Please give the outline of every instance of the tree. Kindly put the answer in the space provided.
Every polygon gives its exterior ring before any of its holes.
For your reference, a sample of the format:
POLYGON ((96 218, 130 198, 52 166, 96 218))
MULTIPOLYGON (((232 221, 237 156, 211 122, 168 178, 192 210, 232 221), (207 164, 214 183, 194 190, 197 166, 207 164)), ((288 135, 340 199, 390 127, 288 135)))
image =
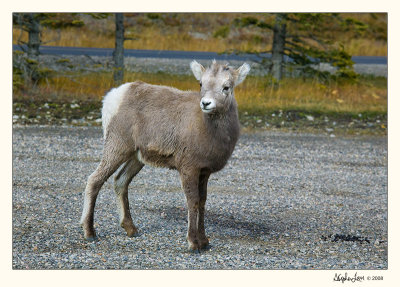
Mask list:
POLYGON ((54 13, 13 13, 13 24, 22 30, 28 33, 28 42, 24 42, 19 38, 17 41, 21 48, 25 53, 26 57, 24 62, 20 64, 20 69, 24 72, 22 73, 26 83, 36 84, 42 77, 41 71, 39 68, 39 57, 40 53, 39 48, 42 43, 41 38, 42 28, 45 27, 53 28, 78 27, 85 25, 80 19, 78 14, 54 13))
POLYGON ((115 16, 115 23, 116 27, 115 34, 115 49, 113 54, 114 60, 114 82, 118 85, 122 83, 124 75, 124 39, 125 41, 124 32, 124 15, 121 13, 116 13, 115 16))
POLYGON ((40 18, 39 14, 35 13, 28 13, 24 14, 20 13, 14 13, 13 16, 13 22, 21 27, 22 30, 28 32, 28 42, 26 43, 19 40, 19 44, 26 44, 26 52, 27 54, 24 77, 25 75, 25 81, 31 81, 35 83, 38 81, 39 77, 38 67, 39 59, 39 48, 41 43, 40 36, 41 31, 40 26, 40 18))
MULTIPOLYGON (((279 13, 277 14, 265 14, 264 19, 260 19, 255 17, 250 16, 235 20, 236 25, 242 27, 257 27, 261 33, 272 31, 273 37, 272 50, 257 53, 262 60, 258 61, 270 69, 273 84, 277 88, 284 74, 284 69, 289 65, 295 67, 304 75, 313 74, 323 78, 329 77, 328 72, 322 72, 318 69, 319 63, 328 63, 337 68, 335 76, 340 77, 353 78, 357 77, 353 70, 353 63, 349 54, 344 51, 343 47, 334 43, 327 32, 331 29, 341 30, 350 29, 354 26, 354 22, 342 18, 339 14, 331 13, 279 13), (285 56, 290 60, 290 64, 285 60, 285 56), (272 53, 269 59, 269 53, 272 53)), ((359 21, 357 25, 361 25, 359 21)))
POLYGON ((134 40, 138 38, 132 37, 125 37, 124 32, 124 13, 115 13, 115 48, 113 53, 114 65, 114 76, 113 74, 115 84, 118 85, 122 83, 124 75, 124 42, 127 40, 134 40))
POLYGON ((273 38, 272 53, 271 60, 272 64, 271 73, 273 78, 278 82, 282 79, 283 67, 285 50, 286 40, 286 26, 287 14, 277 14, 275 22, 273 26, 273 38))
MULTIPOLYGON (((69 27, 81 27, 85 24, 81 17, 84 14, 74 13, 13 13, 13 23, 15 26, 28 33, 28 42, 21 41, 21 37, 17 39, 17 43, 26 55, 25 61, 19 64, 18 69, 22 71, 25 82, 30 82, 31 84, 35 84, 44 76, 39 67, 40 44, 42 44, 41 37, 43 26, 52 29, 63 29, 69 27)), ((95 19, 103 19, 108 17, 108 13, 86 13, 95 19)))

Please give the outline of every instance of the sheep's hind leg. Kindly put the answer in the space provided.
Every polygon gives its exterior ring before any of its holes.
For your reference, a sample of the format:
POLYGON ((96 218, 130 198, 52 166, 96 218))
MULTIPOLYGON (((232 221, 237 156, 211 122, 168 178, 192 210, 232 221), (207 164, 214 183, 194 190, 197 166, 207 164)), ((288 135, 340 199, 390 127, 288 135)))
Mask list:
POLYGON ((84 195, 84 205, 80 223, 83 229, 85 239, 90 241, 94 240, 96 236, 93 224, 94 224, 94 211, 96 199, 99 192, 104 183, 118 168, 128 158, 132 157, 131 152, 121 144, 118 141, 117 144, 113 145, 108 142, 106 142, 103 152, 103 156, 96 170, 89 176, 84 195))
POLYGON ((119 211, 120 220, 120 224, 126 231, 128 236, 131 237, 138 235, 137 228, 134 226, 130 212, 128 196, 128 187, 130 183, 136 174, 141 170, 144 165, 140 162, 134 157, 126 162, 119 172, 114 178, 114 186, 115 192, 117 196, 117 203, 119 211))

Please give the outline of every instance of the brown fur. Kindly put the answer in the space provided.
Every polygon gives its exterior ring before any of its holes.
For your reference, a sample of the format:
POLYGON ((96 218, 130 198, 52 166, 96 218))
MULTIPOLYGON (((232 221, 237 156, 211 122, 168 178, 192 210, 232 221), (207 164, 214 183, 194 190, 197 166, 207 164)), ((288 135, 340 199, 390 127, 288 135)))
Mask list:
POLYGON ((145 164, 178 170, 187 200, 188 208, 188 240, 190 249, 196 250, 204 248, 208 245, 208 240, 205 234, 204 225, 204 213, 207 190, 207 184, 210 174, 220 170, 224 167, 232 153, 239 136, 239 126, 237 106, 233 93, 234 82, 240 71, 214 63, 208 70, 202 69, 203 75, 203 87, 200 92, 182 91, 169 87, 152 85, 141 82, 132 83, 122 99, 117 112, 111 119, 106 130, 103 158, 95 172, 89 177, 85 195, 85 207, 81 221, 85 234, 85 238, 90 239, 94 238, 93 220, 94 204, 98 193, 103 183, 123 164, 115 178, 115 189, 119 200, 121 225, 125 228, 129 236, 134 236, 137 230, 132 221, 130 213, 127 192, 129 183, 145 164), (214 97, 217 102, 217 108, 211 113, 203 113, 199 103, 205 95, 214 97), (220 92, 223 84, 229 83, 231 90, 230 94, 220 92))

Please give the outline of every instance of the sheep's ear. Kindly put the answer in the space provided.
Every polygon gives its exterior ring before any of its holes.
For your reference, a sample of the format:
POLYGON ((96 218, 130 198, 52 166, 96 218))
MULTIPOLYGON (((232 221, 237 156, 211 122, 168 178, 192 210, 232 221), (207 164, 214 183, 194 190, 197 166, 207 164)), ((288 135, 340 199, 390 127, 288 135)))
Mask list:
POLYGON ((203 74, 205 70, 205 68, 200 64, 196 61, 195 60, 190 63, 190 65, 191 69, 195 77, 198 81, 200 81, 203 74))
POLYGON ((250 70, 250 66, 246 63, 243 64, 243 65, 236 70, 235 71, 235 86, 239 85, 242 81, 243 82, 250 70))

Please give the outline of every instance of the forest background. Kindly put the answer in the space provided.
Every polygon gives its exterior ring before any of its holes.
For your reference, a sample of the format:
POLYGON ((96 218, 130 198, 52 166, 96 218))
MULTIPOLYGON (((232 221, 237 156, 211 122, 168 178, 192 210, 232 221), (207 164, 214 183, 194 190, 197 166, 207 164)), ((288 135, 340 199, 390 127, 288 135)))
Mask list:
MULTIPOLYGON (((387 56, 387 13, 290 13, 284 19, 286 38, 284 54, 292 56, 301 55, 295 65, 285 62, 282 78, 278 79, 279 85, 271 70, 272 64, 268 59, 259 63, 249 63, 263 67, 268 72, 262 75, 252 74, 235 92, 239 107, 241 122, 245 128, 280 129, 290 129, 357 134, 364 133, 387 134, 387 77, 354 73, 353 64, 348 56, 387 56), (322 72, 314 68, 311 62, 307 62, 310 55, 332 64, 339 72, 334 73, 322 72), (288 73, 294 69, 301 72, 288 73)), ((39 77, 34 81, 27 80, 26 66, 32 63, 24 52, 16 51, 13 57, 13 122, 24 124, 39 124, 44 123, 57 124, 94 125, 99 123, 101 100, 105 93, 116 84, 114 77, 113 58, 106 65, 97 59, 91 59, 86 69, 76 69, 76 62, 70 57, 61 57, 54 59, 60 68, 49 68, 44 55, 39 56, 36 65, 39 77)), ((124 49, 141 49, 199 51, 209 51, 221 53, 263 53, 272 51, 277 24, 277 14, 267 13, 123 13, 124 49)), ((109 48, 115 48, 116 27, 115 14, 94 13, 57 13, 44 15, 40 20, 40 45, 109 48)), ((125 68, 123 81, 141 80, 156 84, 170 85, 182 89, 198 90, 198 84, 193 76, 156 71, 133 72, 125 68)), ((13 44, 29 43, 28 33, 17 17, 14 17, 13 34, 13 44)))

